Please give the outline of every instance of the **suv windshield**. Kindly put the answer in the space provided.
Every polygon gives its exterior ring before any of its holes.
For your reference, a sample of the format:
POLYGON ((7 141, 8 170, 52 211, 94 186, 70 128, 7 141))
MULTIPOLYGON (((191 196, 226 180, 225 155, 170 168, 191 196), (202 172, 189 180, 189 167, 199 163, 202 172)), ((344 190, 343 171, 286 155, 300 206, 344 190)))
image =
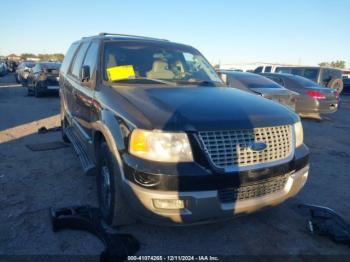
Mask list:
POLYGON ((141 84, 149 80, 162 84, 170 83, 174 85, 178 84, 201 85, 223 85, 221 80, 213 68, 203 56, 196 49, 186 46, 166 43, 129 42, 125 41, 121 42, 110 41, 105 43, 103 68, 105 80, 117 82, 121 81, 126 82, 138 83, 139 79, 141 84))

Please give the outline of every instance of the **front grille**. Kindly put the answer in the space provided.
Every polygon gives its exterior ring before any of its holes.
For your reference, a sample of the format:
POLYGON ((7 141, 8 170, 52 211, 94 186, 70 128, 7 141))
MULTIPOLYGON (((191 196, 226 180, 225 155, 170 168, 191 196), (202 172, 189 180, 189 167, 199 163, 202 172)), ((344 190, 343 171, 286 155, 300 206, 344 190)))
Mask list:
POLYGON ((221 168, 236 168, 265 163, 284 159, 291 155, 293 147, 292 142, 292 126, 289 125, 272 127, 223 131, 209 131, 199 132, 199 137, 203 144, 205 150, 214 166, 221 168), (262 142, 266 144, 266 148, 261 151, 254 151, 249 147, 255 142, 262 142))
POLYGON ((290 174, 279 176, 260 181, 259 182, 245 185, 238 188, 231 188, 223 189, 218 191, 219 198, 222 203, 231 203, 240 200, 244 200, 261 197, 281 190, 285 187, 287 181, 290 174))

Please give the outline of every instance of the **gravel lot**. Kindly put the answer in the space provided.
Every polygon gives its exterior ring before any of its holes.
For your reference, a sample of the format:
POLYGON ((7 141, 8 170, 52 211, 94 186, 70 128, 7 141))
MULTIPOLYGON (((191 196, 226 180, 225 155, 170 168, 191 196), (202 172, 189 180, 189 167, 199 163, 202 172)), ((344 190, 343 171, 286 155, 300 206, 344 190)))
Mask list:
MULTIPOLYGON (((67 231, 56 234, 52 232, 48 212, 49 207, 59 207, 78 204, 87 204, 96 205, 95 177, 84 177, 79 161, 71 147, 41 152, 30 151, 25 145, 61 140, 59 131, 45 134, 37 134, 37 129, 42 126, 51 127, 59 125, 59 100, 57 96, 49 96, 41 98, 27 97, 25 88, 15 84, 13 74, 0 78, 0 255, 97 255, 104 249, 99 241, 89 234, 81 232, 67 231)), ((231 221, 210 225, 190 227, 159 227, 139 223, 122 228, 121 231, 130 233, 140 240, 142 246, 139 254, 156 255, 162 254, 209 255, 307 255, 340 254, 350 256, 350 248, 334 243, 327 238, 310 235, 306 228, 305 219, 297 210, 296 205, 300 203, 309 203, 328 206, 343 214, 350 222, 350 194, 349 190, 350 180, 350 97, 343 97, 341 106, 338 112, 326 117, 323 121, 311 120, 303 120, 306 144, 311 148, 311 173, 308 183, 298 196, 277 207, 247 216, 237 218, 231 221)), ((99 257, 91 257, 97 261, 99 257)))

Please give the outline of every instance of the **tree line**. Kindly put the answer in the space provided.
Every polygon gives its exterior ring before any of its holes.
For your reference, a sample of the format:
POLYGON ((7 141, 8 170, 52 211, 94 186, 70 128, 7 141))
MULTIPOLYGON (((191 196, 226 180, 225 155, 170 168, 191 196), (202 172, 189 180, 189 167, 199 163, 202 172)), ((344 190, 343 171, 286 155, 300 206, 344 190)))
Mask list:
POLYGON ((40 54, 36 55, 31 53, 24 53, 20 55, 21 59, 24 60, 32 58, 36 58, 42 61, 47 61, 51 60, 56 61, 63 61, 64 57, 64 55, 60 53, 48 54, 40 54))

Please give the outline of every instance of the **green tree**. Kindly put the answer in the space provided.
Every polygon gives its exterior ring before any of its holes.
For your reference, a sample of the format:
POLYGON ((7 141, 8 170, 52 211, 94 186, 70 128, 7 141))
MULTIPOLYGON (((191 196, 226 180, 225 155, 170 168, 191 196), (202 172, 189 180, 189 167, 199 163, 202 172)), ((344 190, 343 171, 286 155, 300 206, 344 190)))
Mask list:
POLYGON ((26 60, 28 58, 34 58, 38 57, 34 54, 30 53, 24 53, 20 55, 21 59, 26 60))
POLYGON ((333 67, 336 68, 345 69, 346 67, 346 62, 342 60, 337 60, 335 61, 327 62, 323 62, 319 63, 319 66, 333 67))

